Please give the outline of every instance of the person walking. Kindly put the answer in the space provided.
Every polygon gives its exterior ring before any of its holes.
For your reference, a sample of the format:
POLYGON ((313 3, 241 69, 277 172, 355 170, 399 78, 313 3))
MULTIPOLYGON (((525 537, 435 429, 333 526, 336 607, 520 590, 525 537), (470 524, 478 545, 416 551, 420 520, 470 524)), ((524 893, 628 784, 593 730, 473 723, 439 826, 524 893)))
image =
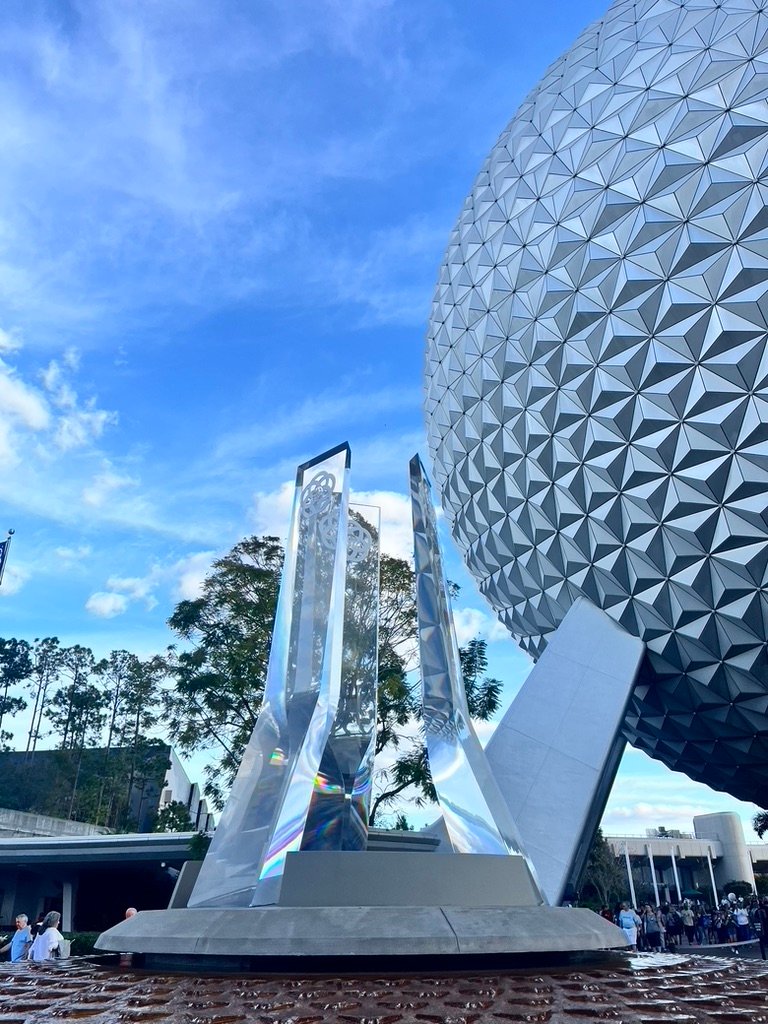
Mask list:
POLYGON ((696 924, 695 916, 692 908, 689 902, 686 900, 680 913, 688 944, 693 945, 695 940, 696 924))
POLYGON ((17 962, 26 959, 28 954, 29 948, 32 942, 32 936, 31 931, 26 914, 18 914, 15 920, 16 930, 9 942, 0 949, 0 953, 4 953, 10 950, 10 962, 17 962))
POLYGON ((660 911, 657 909, 654 910, 650 905, 646 905, 641 915, 644 934, 648 948, 652 951, 660 950, 663 945, 664 928, 662 923, 660 911))
POLYGON ((29 960, 39 962, 55 959, 59 956, 60 944, 65 940, 58 928, 62 916, 57 911, 51 911, 45 917, 42 924, 42 931, 33 942, 29 952, 29 960))
POLYGON ((642 924, 641 919, 635 911, 629 907, 629 903, 621 903, 621 908, 618 915, 618 924, 630 944, 631 951, 637 952, 637 939, 638 929, 642 924))

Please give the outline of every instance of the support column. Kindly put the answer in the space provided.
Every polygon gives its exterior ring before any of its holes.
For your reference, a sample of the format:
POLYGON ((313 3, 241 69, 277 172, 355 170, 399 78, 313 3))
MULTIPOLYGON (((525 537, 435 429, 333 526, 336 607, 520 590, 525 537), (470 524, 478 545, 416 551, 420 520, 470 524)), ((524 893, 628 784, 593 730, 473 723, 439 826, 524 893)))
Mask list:
POLYGON ((74 931, 74 913, 77 888, 77 878, 63 880, 62 895, 62 931, 74 931))
POLYGON ((649 861, 653 886, 654 892, 655 904, 656 908, 660 905, 659 892, 655 869, 655 865, 650 844, 646 844, 646 850, 649 861))
POLYGON ((624 851, 626 868, 633 909, 637 909, 637 902, 633 878, 632 874, 630 857, 628 851, 628 846, 625 840, 624 847, 624 851))
POLYGON ((715 882, 711 853, 711 849, 708 845, 707 850, 707 859, 711 884, 713 893, 714 905, 716 908, 718 904, 718 899, 717 888, 715 882))
POLYGON ((676 861, 674 846, 671 849, 671 858, 677 896, 677 901, 679 904, 682 900, 682 895, 676 861))

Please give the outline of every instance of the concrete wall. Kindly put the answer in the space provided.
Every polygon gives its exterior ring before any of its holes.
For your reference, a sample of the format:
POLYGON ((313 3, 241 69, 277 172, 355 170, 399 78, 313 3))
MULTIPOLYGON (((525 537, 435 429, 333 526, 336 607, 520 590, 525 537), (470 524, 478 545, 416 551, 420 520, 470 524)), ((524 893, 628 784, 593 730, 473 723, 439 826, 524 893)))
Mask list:
POLYGON ((5 838, 14 836, 27 837, 80 836, 110 834, 112 829, 83 822, 67 820, 45 815, 0 808, 0 837, 5 838))

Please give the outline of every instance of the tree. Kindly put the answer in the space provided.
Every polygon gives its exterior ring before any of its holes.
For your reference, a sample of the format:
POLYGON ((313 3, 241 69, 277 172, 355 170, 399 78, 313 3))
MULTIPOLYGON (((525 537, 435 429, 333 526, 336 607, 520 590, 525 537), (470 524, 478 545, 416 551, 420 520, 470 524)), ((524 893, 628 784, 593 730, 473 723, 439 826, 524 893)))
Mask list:
POLYGON ((752 822, 754 830, 761 839, 764 835, 768 830, 768 811, 763 810, 757 813, 754 817, 752 822))
POLYGON ((604 837, 602 830, 598 826, 591 846, 581 883, 582 894, 589 900, 591 894, 595 895, 601 906, 612 906, 624 896, 627 886, 626 874, 622 866, 621 859, 615 856, 610 846, 604 837))
POLYGON ((206 794, 221 808, 225 792, 234 779, 245 747, 254 726, 262 700, 284 553, 277 538, 252 536, 241 541, 225 556, 215 561, 204 583, 200 599, 180 601, 169 620, 170 627, 190 648, 169 650, 168 667, 176 686, 164 696, 164 718, 171 738, 186 755, 203 748, 214 748, 218 756, 214 763, 206 767, 206 794))
POLYGON ((68 817, 74 818, 84 749, 97 745, 105 719, 104 711, 106 702, 104 694, 92 680, 95 664, 92 651, 80 644, 61 650, 59 670, 66 684, 56 690, 46 712, 46 717, 60 736, 59 749, 74 751, 76 759, 75 773, 69 802, 68 817))
POLYGON ((58 637, 36 638, 31 651, 32 665, 29 684, 30 692, 34 695, 33 710, 26 748, 28 755, 33 756, 38 742, 42 737, 42 722, 47 703, 47 696, 50 686, 57 680, 62 657, 62 651, 58 637))
POLYGON ((155 743, 147 735, 159 720, 160 684, 167 672, 166 660, 158 655, 144 660, 124 650, 112 652, 96 666, 96 673, 104 689, 104 697, 108 707, 107 728, 97 806, 93 815, 96 822, 124 829, 129 823, 132 796, 138 781, 157 775, 155 743))
POLYGON ((21 697, 11 692, 25 680, 28 679, 32 671, 32 660, 30 654, 30 646, 26 641, 13 639, 0 639, 0 748, 7 750, 9 741, 13 738, 13 734, 2 727, 7 717, 11 717, 27 708, 27 702, 21 697))
POLYGON ((79 644, 62 650, 59 665, 59 680, 65 684, 56 690, 45 711, 46 716, 58 735, 60 749, 82 750, 86 745, 91 745, 103 726, 105 702, 101 691, 92 681, 95 665, 92 650, 79 644))
POLYGON ((747 898, 753 895, 753 889, 751 884, 744 880, 730 880, 721 887, 726 896, 732 893, 737 897, 747 898))
POLYGON ((181 832, 191 832, 195 830, 186 805, 180 801, 171 801, 162 808, 158 813, 152 828, 154 833, 181 832))

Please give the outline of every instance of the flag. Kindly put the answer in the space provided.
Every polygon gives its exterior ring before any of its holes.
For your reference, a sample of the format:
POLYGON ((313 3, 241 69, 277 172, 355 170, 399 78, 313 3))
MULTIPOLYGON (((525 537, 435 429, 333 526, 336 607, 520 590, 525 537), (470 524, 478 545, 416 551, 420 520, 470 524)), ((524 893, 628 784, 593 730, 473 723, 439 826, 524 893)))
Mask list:
POLYGON ((9 531, 8 538, 4 541, 0 542, 0 585, 2 580, 13 531, 9 531))

